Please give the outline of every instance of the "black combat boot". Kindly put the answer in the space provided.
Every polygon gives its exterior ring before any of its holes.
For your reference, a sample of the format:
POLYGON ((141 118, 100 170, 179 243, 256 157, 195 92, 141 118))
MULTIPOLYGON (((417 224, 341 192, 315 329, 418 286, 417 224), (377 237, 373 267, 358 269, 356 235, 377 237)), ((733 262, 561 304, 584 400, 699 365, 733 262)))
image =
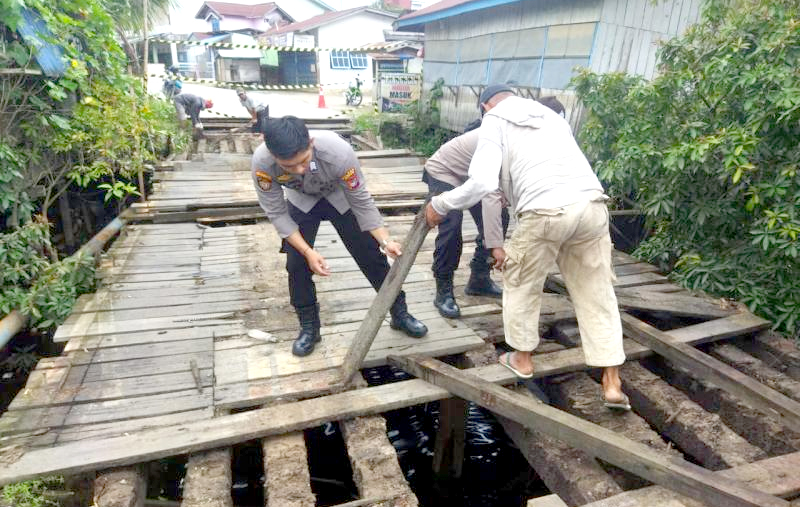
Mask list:
POLYGON ((320 321, 319 308, 318 304, 311 305, 295 308, 301 327, 300 333, 294 342, 292 348, 292 353, 297 356, 307 356, 314 350, 315 344, 321 340, 320 329, 320 321))
POLYGON ((434 305, 442 316, 448 318, 460 318, 460 309, 455 300, 453 292, 453 273, 445 275, 436 275, 436 295, 434 301, 434 305))
POLYGON ((428 330, 426 326, 420 321, 415 318, 408 312, 405 299, 405 295, 402 291, 398 296, 390 309, 391 320, 390 321, 390 328, 402 331, 409 336, 415 338, 420 338, 426 335, 428 330))
POLYGON ((471 275, 465 288, 465 293, 468 295, 493 297, 494 298, 502 298, 502 288, 493 281, 490 276, 489 270, 477 270, 473 268, 471 271, 471 275))

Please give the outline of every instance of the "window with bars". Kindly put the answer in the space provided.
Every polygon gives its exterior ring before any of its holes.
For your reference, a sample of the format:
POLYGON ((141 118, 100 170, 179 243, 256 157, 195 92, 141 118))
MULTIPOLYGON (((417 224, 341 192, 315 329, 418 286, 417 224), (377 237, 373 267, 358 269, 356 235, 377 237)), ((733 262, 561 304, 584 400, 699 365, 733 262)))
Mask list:
POLYGON ((335 50, 330 52, 330 60, 332 69, 347 69, 351 68, 350 62, 349 51, 344 51, 335 50))
POLYGON ((331 66, 332 69, 363 69, 367 68, 367 57, 366 53, 358 53, 346 51, 335 50, 330 52, 331 66))
POLYGON ((367 66, 367 57, 365 53, 350 53, 350 64, 353 69, 365 69, 367 66))

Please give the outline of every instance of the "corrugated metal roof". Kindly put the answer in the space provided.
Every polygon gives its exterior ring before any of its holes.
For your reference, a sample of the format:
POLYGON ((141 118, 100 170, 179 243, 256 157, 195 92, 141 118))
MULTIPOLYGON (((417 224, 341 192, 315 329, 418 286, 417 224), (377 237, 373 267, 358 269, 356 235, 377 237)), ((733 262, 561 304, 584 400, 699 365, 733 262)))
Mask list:
POLYGON ((36 11, 26 8, 22 10, 22 20, 19 25, 17 30, 27 45, 32 48, 35 59, 46 76, 53 77, 58 77, 64 75, 66 68, 63 59, 63 53, 61 48, 46 41, 45 38, 52 37, 52 35, 41 16, 36 11))
POLYGON ((395 18, 397 15, 393 13, 367 7, 357 7, 351 9, 329 12, 313 17, 303 21, 286 25, 272 29, 266 32, 266 35, 274 35, 292 32, 304 32, 330 23, 337 20, 363 12, 368 12, 395 18))
POLYGON ((217 14, 223 17, 228 16, 241 17, 249 19, 256 18, 260 18, 278 8, 278 6, 273 2, 251 5, 246 5, 224 2, 206 1, 196 16, 198 18, 204 18, 206 10, 212 10, 217 14))
POLYGON ((426 23, 462 14, 476 11, 511 3, 516 3, 522 0, 443 0, 439 2, 422 9, 412 12, 401 17, 394 23, 395 29, 421 30, 423 25, 426 23))

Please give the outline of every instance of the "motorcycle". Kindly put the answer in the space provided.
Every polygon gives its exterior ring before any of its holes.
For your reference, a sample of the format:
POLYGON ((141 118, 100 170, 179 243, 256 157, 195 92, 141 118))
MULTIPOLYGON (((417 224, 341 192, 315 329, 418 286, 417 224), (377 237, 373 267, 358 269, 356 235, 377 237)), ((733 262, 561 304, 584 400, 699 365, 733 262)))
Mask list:
POLYGON ((355 86, 351 85, 345 93, 346 105, 357 107, 362 103, 363 97, 360 88, 363 83, 364 82, 357 77, 355 79, 355 86))

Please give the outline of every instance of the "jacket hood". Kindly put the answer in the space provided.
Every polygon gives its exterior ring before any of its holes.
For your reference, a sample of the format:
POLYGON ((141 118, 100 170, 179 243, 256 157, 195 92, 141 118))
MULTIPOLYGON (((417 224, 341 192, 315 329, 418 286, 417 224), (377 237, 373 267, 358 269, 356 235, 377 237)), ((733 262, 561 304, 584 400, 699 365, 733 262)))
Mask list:
POLYGON ((544 106, 536 101, 515 96, 511 96, 503 100, 496 106, 486 113, 486 116, 496 116, 519 126, 534 128, 541 128, 543 125, 544 117, 548 109, 544 106))

